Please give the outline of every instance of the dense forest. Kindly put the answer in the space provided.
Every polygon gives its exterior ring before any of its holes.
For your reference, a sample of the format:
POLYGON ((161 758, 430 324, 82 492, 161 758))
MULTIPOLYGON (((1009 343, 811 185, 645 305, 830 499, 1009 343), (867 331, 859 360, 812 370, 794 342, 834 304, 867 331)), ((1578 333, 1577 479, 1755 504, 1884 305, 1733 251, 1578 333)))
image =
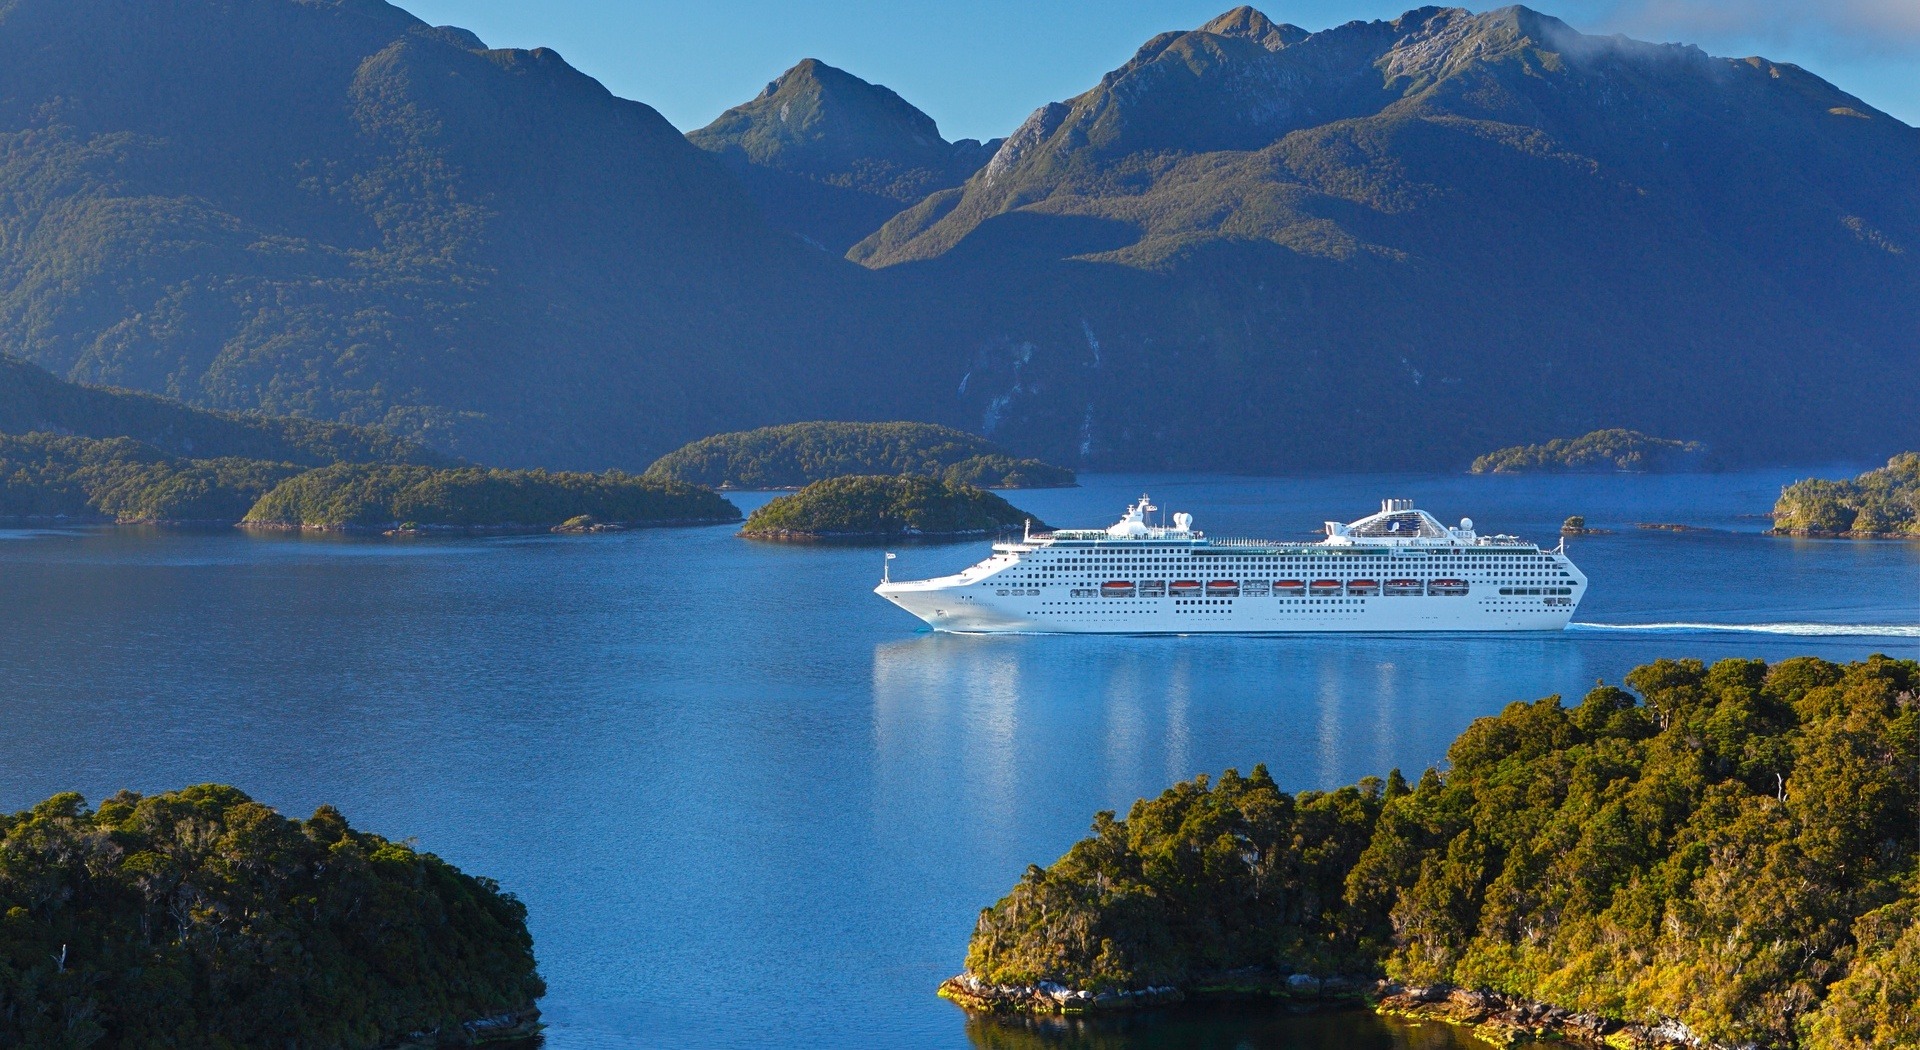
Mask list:
POLYGON ((1608 471, 1661 472, 1701 467, 1708 448, 1699 442, 1654 437, 1636 431, 1619 428, 1593 431, 1574 439, 1554 439, 1544 443, 1507 447, 1478 457, 1471 465, 1471 473, 1585 472, 1608 471))
POLYGON ((423 467, 341 464, 302 473, 276 486, 246 513, 243 525, 325 528, 379 528, 409 524, 432 527, 556 526, 582 515, 606 523, 661 524, 738 521, 740 510, 712 490, 667 479, 636 476, 613 471, 600 474, 492 469, 473 467, 441 469, 423 467))
POLYGON ((1483 989, 1627 1024, 1659 1026, 1706 1044, 1841 1050, 1920 1045, 1920 828, 1920 663, 1877 656, 1857 663, 1663 660, 1632 670, 1623 688, 1601 684, 1573 708, 1550 696, 1474 722, 1448 750, 1448 765, 1409 783, 1396 772, 1332 792, 1283 793, 1264 769, 1194 779, 1134 805, 1125 820, 1098 813, 1091 834, 1050 867, 1030 867, 1009 895, 981 913, 954 996, 980 1004, 999 987, 1051 983, 1101 993, 1167 984, 1195 991, 1253 973, 1376 976, 1411 985, 1483 989))
POLYGON ((240 458, 318 466, 339 462, 384 462, 452 465, 455 460, 380 429, 292 417, 198 409, 160 395, 65 381, 30 363, 0 352, 0 434, 42 433, 97 438, 128 437, 168 454, 185 458, 240 458))
POLYGON ((1867 471, 1851 480, 1802 479, 1784 488, 1773 509, 1773 526, 1776 532, 1792 534, 1823 534, 1869 536, 1920 536, 1920 453, 1909 452, 1893 457, 1884 468, 1867 471))
POLYGON ((757 489, 796 488, 830 478, 854 475, 919 474, 985 488, 1055 487, 1075 484, 1075 472, 1036 460, 1016 457, 984 438, 947 427, 915 422, 860 423, 823 421, 788 424, 708 437, 689 444, 655 461, 646 473, 717 488, 757 489))
POLYGON ((799 539, 849 537, 958 536, 1018 529, 1030 520, 1036 529, 1044 526, 997 495, 969 485, 933 478, 909 475, 839 477, 813 483, 797 493, 776 498, 754 512, 746 521, 740 534, 753 538, 799 539))
POLYGON ((323 806, 307 821, 290 820, 231 787, 209 784, 147 797, 123 791, 90 810, 77 794, 59 794, 27 811, 0 816, 0 1046, 135 1049, 171 1047, 383 1048, 411 1036, 427 1042, 459 1042, 475 1021, 494 1029, 529 1026, 545 986, 537 974, 524 906, 490 880, 465 874, 433 855, 350 827, 335 809, 323 806))
POLYGON ((0 435, 0 517, 59 518, 137 522, 235 522, 269 489, 306 469, 293 464, 232 457, 194 460, 169 455, 151 446, 128 438, 97 439, 40 434, 0 435))

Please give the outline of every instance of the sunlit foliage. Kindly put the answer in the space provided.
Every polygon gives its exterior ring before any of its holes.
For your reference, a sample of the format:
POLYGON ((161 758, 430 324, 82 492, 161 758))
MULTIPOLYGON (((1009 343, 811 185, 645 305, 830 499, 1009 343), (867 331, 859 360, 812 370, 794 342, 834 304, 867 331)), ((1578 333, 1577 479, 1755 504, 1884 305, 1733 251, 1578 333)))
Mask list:
POLYGON ((1090 989, 1200 983, 1233 968, 1381 975, 1409 983, 1473 986, 1638 1023, 1675 1019, 1712 1042, 1838 1050, 1912 1043, 1920 984, 1916 858, 1920 768, 1920 663, 1877 656, 1859 663, 1662 660, 1633 670, 1622 689, 1602 684, 1571 709, 1554 696, 1475 721, 1450 748, 1446 770, 1429 770, 1410 788, 1396 775, 1327 794, 1285 795, 1264 772, 1197 779, 1135 804, 1125 822, 1098 814, 1093 833, 1049 868, 1032 867, 1009 895, 982 913, 966 961, 976 977, 1010 985, 1048 979, 1090 989))

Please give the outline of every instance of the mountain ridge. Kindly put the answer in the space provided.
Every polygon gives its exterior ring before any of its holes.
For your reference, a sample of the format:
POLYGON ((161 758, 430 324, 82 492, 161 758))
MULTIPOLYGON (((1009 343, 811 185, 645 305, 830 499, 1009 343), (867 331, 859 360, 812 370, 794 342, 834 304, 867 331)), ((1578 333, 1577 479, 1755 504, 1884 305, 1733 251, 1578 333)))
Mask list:
POLYGON ((1301 470, 1463 468, 1473 452, 1613 426, 1698 437, 1732 464, 1879 457, 1920 443, 1920 391, 1876 378, 1910 372, 1920 309, 1920 133, 1797 67, 1580 34, 1535 11, 1430 9, 1308 33, 1246 8, 1153 40, 1078 96, 1042 106, 975 171, 913 203, 854 187, 861 131, 820 143, 779 138, 776 96, 833 82, 879 106, 894 146, 935 125, 892 93, 815 63, 763 95, 753 120, 778 163, 736 167, 546 51, 497 50, 378 2, 17 0, 0 16, 0 343, 63 377, 162 392, 199 406, 379 425, 458 456, 509 466, 634 469, 706 435, 811 419, 916 420, 969 430, 1046 460, 1091 469, 1301 470), (754 177, 808 189, 860 193, 895 213, 847 253, 780 222, 754 177))
POLYGON ((687 134, 688 141, 716 155, 753 195, 775 226, 792 230, 837 256, 895 214, 931 193, 959 184, 990 158, 999 141, 944 140, 933 119, 884 86, 873 84, 818 60, 807 57, 774 80, 756 98, 726 111, 710 124, 687 134))

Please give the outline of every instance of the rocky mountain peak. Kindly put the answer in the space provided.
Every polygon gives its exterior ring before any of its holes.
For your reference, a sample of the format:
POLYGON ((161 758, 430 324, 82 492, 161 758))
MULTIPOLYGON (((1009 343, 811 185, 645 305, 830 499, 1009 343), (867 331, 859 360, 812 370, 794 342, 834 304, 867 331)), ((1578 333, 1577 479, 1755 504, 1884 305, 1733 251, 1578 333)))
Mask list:
POLYGON ((1219 36, 1247 39, 1270 51, 1276 51, 1305 39, 1312 34, 1296 25, 1275 23, 1263 13, 1249 6, 1240 6, 1222 14, 1200 27, 1199 31, 1219 36))

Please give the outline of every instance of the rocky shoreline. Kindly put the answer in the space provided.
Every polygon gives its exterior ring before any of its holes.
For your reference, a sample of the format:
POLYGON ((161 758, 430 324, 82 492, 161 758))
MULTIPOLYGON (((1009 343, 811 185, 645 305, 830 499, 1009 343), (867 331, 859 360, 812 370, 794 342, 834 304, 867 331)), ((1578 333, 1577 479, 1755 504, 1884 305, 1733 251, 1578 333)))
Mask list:
POLYGON ((595 522, 577 527, 570 522, 559 525, 530 525, 515 523, 492 525, 455 525, 392 523, 381 525, 325 525, 276 522, 237 522, 235 526, 247 530, 399 536, 452 535, 519 535, 544 533, 581 534, 625 531, 648 528, 686 527, 734 524, 739 518, 703 518, 624 522, 595 522))
POLYGON ((1501 1047, 1535 1044, 1568 1044, 1615 1050, 1753 1050, 1720 1046, 1702 1039, 1676 1020, 1656 1025, 1630 1023, 1492 992, 1444 986, 1410 987, 1395 982, 1346 976, 1282 975, 1253 970, 1227 972, 1187 988, 1169 985, 1098 993, 1043 981, 1031 986, 992 985, 965 973, 942 982, 937 994, 970 1011, 999 1015, 1085 1016, 1117 1013, 1174 1003, 1266 999, 1312 1008, 1369 1008, 1385 1016, 1444 1023, 1472 1030, 1477 1038, 1501 1047))
POLYGON ((387 1050, 438 1050, 442 1048, 514 1043, 536 1039, 544 1027, 537 1007, 529 1006, 522 1009, 466 1021, 454 1028, 412 1032, 399 1041, 389 1046, 387 1050))
POLYGON ((1848 530, 1838 531, 1807 529, 1786 529, 1774 528, 1767 531, 1766 535, 1809 538, 1856 539, 1879 540, 1901 540, 1920 541, 1920 533, 1908 532, 1885 532, 1848 530))

